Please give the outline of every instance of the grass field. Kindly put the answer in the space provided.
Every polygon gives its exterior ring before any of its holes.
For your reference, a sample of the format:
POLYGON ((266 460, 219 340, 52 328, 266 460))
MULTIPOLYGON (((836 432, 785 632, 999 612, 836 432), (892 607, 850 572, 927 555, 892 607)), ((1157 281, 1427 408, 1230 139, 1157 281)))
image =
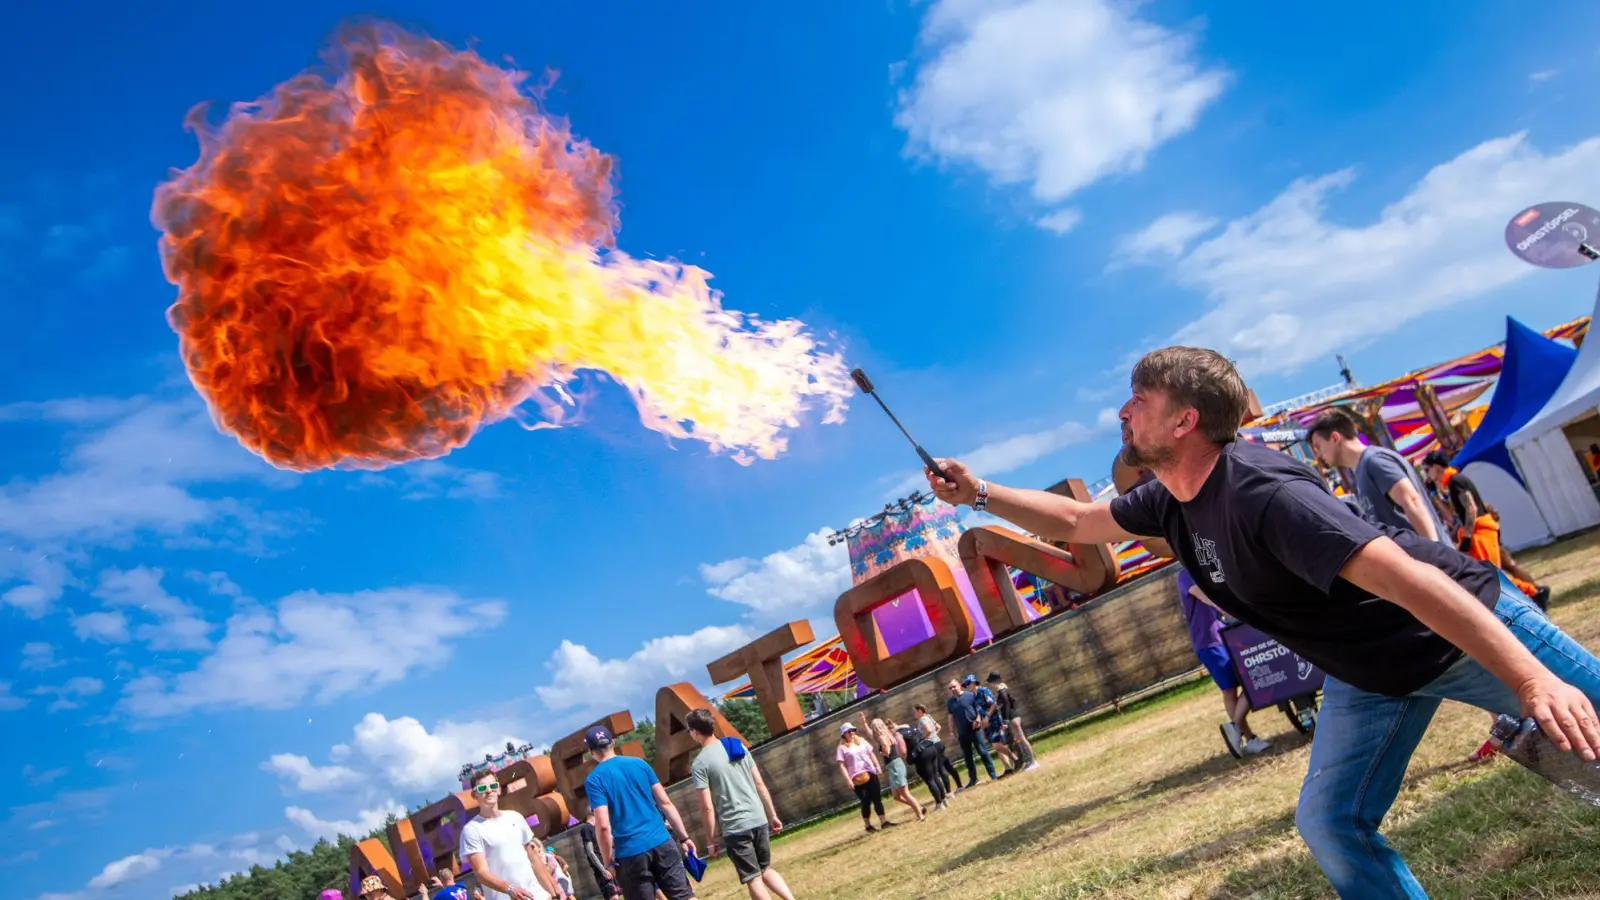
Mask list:
MULTIPOLYGON (((1275 709, 1253 714, 1252 724, 1275 744, 1265 756, 1237 762, 1224 751, 1216 727, 1223 717, 1219 696, 1208 679, 1089 723, 1059 730, 1036 741, 1045 768, 962 793, 947 810, 916 824, 907 808, 884 799, 897 828, 866 836, 854 811, 781 835, 773 845, 774 862, 802 900, 944 897, 977 898, 1306 898, 1334 896, 1294 831, 1293 813, 1310 746, 1275 709)), ((1489 717, 1478 710, 1446 703, 1418 751, 1384 830, 1434 898, 1600 898, 1600 811, 1582 807, 1507 760, 1470 765, 1465 758, 1484 739, 1489 717)), ((1590 647, 1600 644, 1600 536, 1591 535, 1519 557, 1554 593, 1552 617, 1590 647)), ((723 900, 746 896, 727 862, 717 861, 698 888, 701 897, 723 900)))

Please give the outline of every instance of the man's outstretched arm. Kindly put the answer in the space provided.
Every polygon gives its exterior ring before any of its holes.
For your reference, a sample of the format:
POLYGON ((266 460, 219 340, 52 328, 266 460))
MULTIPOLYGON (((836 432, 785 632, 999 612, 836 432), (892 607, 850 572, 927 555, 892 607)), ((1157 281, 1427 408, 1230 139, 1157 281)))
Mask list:
MULTIPOLYGON (((1109 503, 1087 503, 1041 490, 1012 488, 989 482, 987 512, 1010 522, 1035 535, 1057 541, 1088 544, 1106 543, 1134 539, 1112 517, 1109 503)), ((941 459, 937 462, 951 480, 947 481, 925 468, 925 474, 935 495, 941 500, 952 505, 972 505, 978 496, 979 478, 958 461, 941 459)))
POLYGON ((1437 567, 1413 559, 1391 539, 1380 536, 1361 547, 1351 556, 1339 573, 1345 580, 1406 609, 1422 623, 1474 659, 1515 691, 1523 715, 1533 717, 1552 741, 1562 750, 1574 750, 1588 761, 1600 754, 1600 720, 1585 694, 1552 674, 1482 603, 1437 567))

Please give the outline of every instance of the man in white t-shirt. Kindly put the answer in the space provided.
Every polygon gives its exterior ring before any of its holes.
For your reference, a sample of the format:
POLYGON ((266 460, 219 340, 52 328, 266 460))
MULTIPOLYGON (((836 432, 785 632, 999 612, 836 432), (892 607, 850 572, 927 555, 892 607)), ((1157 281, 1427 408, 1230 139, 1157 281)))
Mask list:
POLYGON ((461 834, 459 856, 467 861, 484 891, 485 900, 548 900, 558 892, 544 861, 542 849, 523 816, 499 809, 501 787, 494 772, 486 770, 473 776, 472 789, 479 805, 478 816, 467 823, 461 834))

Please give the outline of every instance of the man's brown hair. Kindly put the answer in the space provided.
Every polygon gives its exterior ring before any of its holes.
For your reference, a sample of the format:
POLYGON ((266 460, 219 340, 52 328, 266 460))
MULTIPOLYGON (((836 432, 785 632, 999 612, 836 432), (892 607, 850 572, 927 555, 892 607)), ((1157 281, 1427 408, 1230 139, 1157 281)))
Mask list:
POLYGON ((1306 440, 1316 437, 1325 439, 1335 434, 1347 439, 1355 439, 1359 431, 1355 418, 1344 409, 1335 407, 1322 412, 1307 430, 1306 440))
POLYGON ((684 717, 684 723, 687 729, 694 733, 704 736, 713 736, 715 732, 715 719, 711 709, 700 708, 691 711, 684 717))
POLYGON ((1249 391, 1233 363, 1221 354, 1209 349, 1175 346, 1148 352, 1134 367, 1131 378, 1132 387, 1137 390, 1154 390, 1166 394, 1176 406, 1193 408, 1198 412, 1200 432, 1213 443, 1224 444, 1234 441, 1249 408, 1249 391))

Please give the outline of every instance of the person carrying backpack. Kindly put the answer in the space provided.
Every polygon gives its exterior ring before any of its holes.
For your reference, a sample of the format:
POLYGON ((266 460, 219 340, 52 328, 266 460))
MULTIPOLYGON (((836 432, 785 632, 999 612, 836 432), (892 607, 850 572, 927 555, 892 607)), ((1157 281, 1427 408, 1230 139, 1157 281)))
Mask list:
POLYGON ((934 744, 915 727, 895 723, 891 718, 887 723, 902 739, 906 747, 906 761, 929 788, 934 803, 933 810, 947 808, 945 786, 934 744))

